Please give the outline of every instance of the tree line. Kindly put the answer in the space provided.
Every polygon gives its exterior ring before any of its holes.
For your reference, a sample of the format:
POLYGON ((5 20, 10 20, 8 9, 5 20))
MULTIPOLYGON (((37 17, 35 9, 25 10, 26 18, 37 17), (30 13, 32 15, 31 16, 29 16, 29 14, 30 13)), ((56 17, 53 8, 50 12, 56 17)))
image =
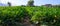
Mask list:
MULTIPOLYGON (((34 6, 34 0, 29 0, 27 6, 34 6)), ((8 6, 11 6, 11 4, 12 3, 8 2, 8 6)), ((23 4, 22 6, 24 6, 23 4)))

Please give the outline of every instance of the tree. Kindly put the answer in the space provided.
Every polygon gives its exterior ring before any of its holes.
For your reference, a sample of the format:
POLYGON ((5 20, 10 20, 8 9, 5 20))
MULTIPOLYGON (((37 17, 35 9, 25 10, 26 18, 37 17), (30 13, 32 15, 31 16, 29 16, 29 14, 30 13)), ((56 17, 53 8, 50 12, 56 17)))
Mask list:
POLYGON ((8 5, 11 6, 11 4, 12 3, 8 2, 8 5))
POLYGON ((29 0, 27 6, 34 6, 34 0, 29 0))

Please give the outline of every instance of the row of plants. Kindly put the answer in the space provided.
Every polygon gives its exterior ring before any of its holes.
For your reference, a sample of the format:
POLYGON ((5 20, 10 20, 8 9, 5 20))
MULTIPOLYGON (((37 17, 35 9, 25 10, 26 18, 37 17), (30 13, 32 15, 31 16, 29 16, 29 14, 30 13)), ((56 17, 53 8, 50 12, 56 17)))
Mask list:
POLYGON ((29 19, 30 19, 31 23, 36 24, 40 23, 41 24, 47 24, 49 26, 60 26, 60 8, 58 7, 46 7, 42 6, 36 7, 29 7, 25 6, 27 7, 15 6, 11 6, 13 7, 0 7, 0 24, 4 25, 7 24, 10 26, 12 25, 10 24, 15 24, 15 22, 20 22, 21 24, 25 17, 26 19, 27 15, 29 19))

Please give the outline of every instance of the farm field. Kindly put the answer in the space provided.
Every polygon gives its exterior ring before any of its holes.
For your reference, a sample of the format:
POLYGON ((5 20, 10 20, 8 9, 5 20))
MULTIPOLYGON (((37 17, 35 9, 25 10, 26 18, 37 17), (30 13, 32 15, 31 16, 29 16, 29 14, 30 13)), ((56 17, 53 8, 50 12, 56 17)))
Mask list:
MULTIPOLYGON (((0 7, 0 25, 3 25, 3 26, 17 26, 17 24, 23 25, 23 24, 26 24, 27 23, 27 24, 34 24, 38 26, 40 26, 41 24, 48 25, 48 26, 60 26, 60 8, 59 7, 45 7, 45 6, 35 6, 35 7, 29 7, 29 6, 25 6, 24 8, 23 6, 0 7), (25 22, 27 22, 25 23, 25 22), (21 23, 21 24, 20 23, 21 23)), ((28 26, 29 26, 29 25, 28 26)))

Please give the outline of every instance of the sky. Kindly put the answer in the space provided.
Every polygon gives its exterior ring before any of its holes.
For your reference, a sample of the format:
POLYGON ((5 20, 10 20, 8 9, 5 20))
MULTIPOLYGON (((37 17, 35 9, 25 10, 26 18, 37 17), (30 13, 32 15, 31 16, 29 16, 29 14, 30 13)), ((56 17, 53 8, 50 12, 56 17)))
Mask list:
MULTIPOLYGON (((30 0, 0 0, 0 4, 1 3, 7 4, 7 2, 10 2, 12 5, 13 6, 25 5, 27 5, 27 2, 30 0)), ((54 4, 52 5, 60 4, 60 0, 34 0, 34 5, 41 6, 39 5, 50 4, 54 4)))

